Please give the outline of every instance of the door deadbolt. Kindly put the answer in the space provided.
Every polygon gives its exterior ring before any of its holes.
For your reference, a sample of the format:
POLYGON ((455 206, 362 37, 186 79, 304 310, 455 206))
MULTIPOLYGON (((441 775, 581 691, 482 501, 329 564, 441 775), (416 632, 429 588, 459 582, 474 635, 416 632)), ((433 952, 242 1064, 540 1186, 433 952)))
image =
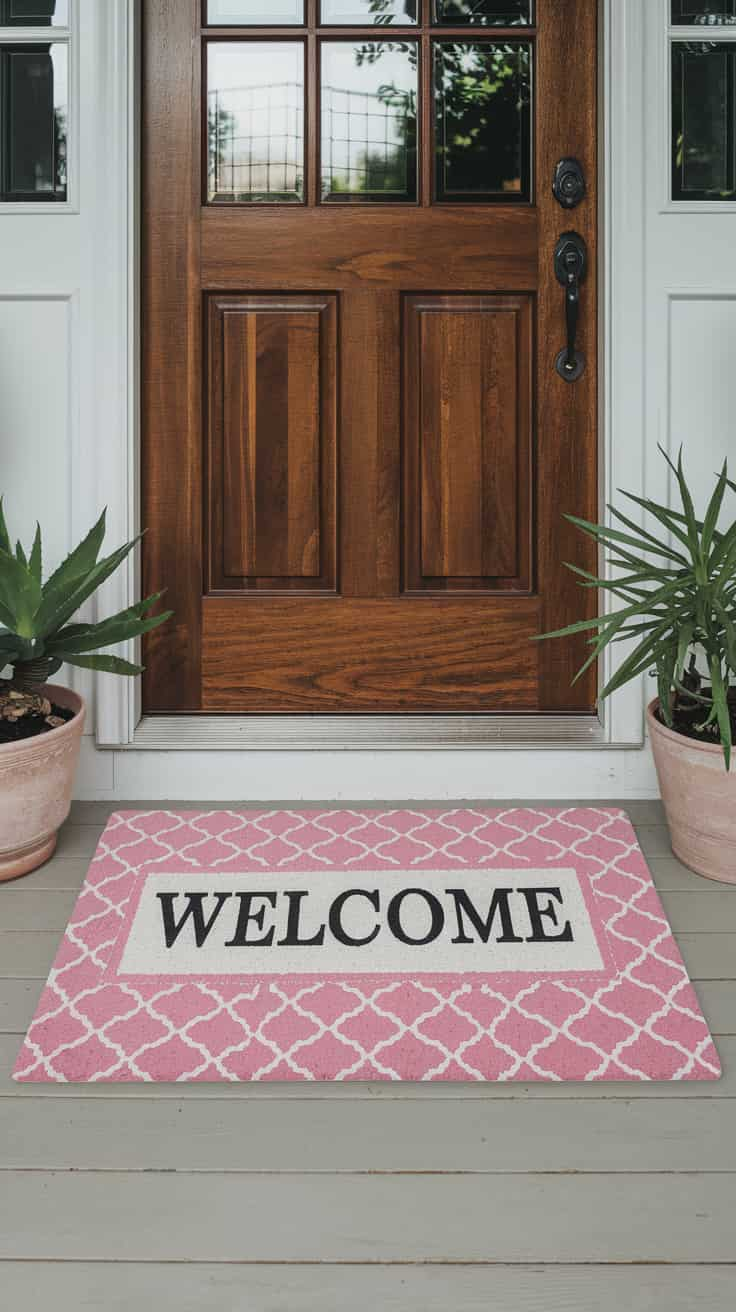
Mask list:
POLYGON ((556 167, 553 184, 553 194, 563 209, 570 210, 576 208, 585 198, 587 190, 585 177, 582 166, 575 157, 565 157, 559 161, 556 167))

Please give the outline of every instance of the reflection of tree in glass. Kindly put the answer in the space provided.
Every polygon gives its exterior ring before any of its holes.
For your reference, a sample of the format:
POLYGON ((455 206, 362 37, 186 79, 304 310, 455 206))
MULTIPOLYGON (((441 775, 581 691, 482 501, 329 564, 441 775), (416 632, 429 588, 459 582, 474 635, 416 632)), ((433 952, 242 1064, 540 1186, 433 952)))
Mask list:
POLYGON ((67 116, 65 110, 57 108, 54 112, 54 150, 55 170, 54 189, 65 194, 67 182, 67 116))
POLYGON ((440 101, 437 148, 444 187, 449 192, 515 192, 523 188, 522 125, 530 106, 530 58, 528 45, 505 44, 443 45, 438 48, 436 64, 437 91, 440 101))
POLYGON ((498 26, 527 25, 530 21, 530 0, 454 0, 439 0, 437 21, 448 23, 473 23, 479 25, 498 26))
MULTIPOLYGON (((437 146, 444 192, 508 192, 521 191, 523 166, 520 126, 531 105, 530 50, 526 44, 442 43, 436 47, 436 83, 440 107, 437 146)), ((379 86, 377 96, 384 104, 403 105, 403 125, 416 143, 416 93, 398 88, 392 83, 379 86)), ((357 65, 378 64, 386 51, 406 51, 412 68, 416 69, 418 53, 416 44, 368 43, 356 49, 357 65)))

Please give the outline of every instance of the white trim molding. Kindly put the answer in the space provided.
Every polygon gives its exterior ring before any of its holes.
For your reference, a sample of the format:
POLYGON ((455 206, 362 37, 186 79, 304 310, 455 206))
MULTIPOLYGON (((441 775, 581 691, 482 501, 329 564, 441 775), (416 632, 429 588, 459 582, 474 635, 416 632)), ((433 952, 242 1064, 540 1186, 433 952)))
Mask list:
MULTIPOLYGON (((601 0, 602 125, 601 281, 603 289, 601 323, 601 504, 605 505, 618 485, 643 494, 645 470, 644 257, 645 245, 644 18, 641 0, 601 0)), ((97 682, 97 746, 152 751, 330 751, 527 749, 641 747, 644 735, 644 680, 617 693, 598 716, 515 716, 329 717, 294 716, 252 717, 178 716, 140 717, 139 693, 133 684, 100 675, 97 682)), ((109 30, 99 76, 105 79, 109 122, 105 143, 111 219, 109 231, 100 234, 99 266, 108 275, 98 308, 105 331, 105 422, 98 425, 98 489, 109 507, 111 528, 117 541, 137 532, 139 495, 138 422, 138 61, 139 0, 107 0, 109 30)), ((140 593, 134 564, 106 589, 102 602, 107 610, 130 605, 140 593)), ((614 667, 610 655, 603 664, 602 677, 608 678, 614 667)))

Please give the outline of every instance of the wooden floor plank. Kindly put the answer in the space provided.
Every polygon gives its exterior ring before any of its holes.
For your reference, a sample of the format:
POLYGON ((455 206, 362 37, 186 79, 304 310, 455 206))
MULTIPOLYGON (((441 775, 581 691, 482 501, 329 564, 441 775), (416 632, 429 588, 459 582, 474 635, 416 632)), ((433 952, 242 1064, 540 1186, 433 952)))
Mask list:
POLYGON ((127 1312, 168 1307, 184 1312, 304 1312, 447 1312, 656 1312, 732 1312, 736 1267, 685 1266, 546 1266, 455 1266, 305 1265, 107 1264, 41 1262, 0 1264, 0 1282, 9 1308, 53 1307, 55 1312, 127 1312))
POLYGON ((461 1110, 455 1101, 304 1101, 297 1103, 274 1096, 250 1104, 246 1113, 233 1101, 94 1100, 0 1099, 0 1170, 182 1171, 215 1172, 354 1172, 577 1173, 736 1172, 736 1136, 733 1132, 734 1110, 729 1100, 610 1101, 465 1101, 461 1110))
POLYGON ((736 1175, 533 1175, 415 1176, 159 1174, 4 1172, 0 1208, 0 1258, 113 1261, 124 1253, 129 1260, 229 1261, 536 1262, 732 1262, 736 1175))

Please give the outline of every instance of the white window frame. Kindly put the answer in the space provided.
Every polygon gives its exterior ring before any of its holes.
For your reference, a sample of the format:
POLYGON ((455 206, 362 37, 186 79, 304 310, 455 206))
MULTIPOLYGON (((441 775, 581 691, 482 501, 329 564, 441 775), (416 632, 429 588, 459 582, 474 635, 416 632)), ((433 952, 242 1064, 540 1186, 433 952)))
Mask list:
POLYGON ((682 42, 714 42, 720 44, 736 44, 736 24, 710 27, 701 25, 674 25, 671 20, 671 0, 659 0, 662 13, 662 40, 660 44, 660 64, 657 70, 657 82, 662 87, 664 99, 660 119, 661 135, 659 153, 663 168, 661 183, 662 200, 660 214, 717 214, 733 216, 736 212, 736 201, 674 200, 672 196, 672 172, 671 165, 673 129, 673 93, 671 52, 673 45, 682 42))
POLYGON ((80 214, 80 183, 79 170, 80 148, 78 107, 80 102, 79 71, 79 29, 78 0, 69 0, 68 26, 62 27, 5 27, 0 25, 0 45, 55 43, 66 44, 68 54, 67 180, 67 198, 64 202, 34 201, 0 201, 0 215, 21 215, 80 214))

